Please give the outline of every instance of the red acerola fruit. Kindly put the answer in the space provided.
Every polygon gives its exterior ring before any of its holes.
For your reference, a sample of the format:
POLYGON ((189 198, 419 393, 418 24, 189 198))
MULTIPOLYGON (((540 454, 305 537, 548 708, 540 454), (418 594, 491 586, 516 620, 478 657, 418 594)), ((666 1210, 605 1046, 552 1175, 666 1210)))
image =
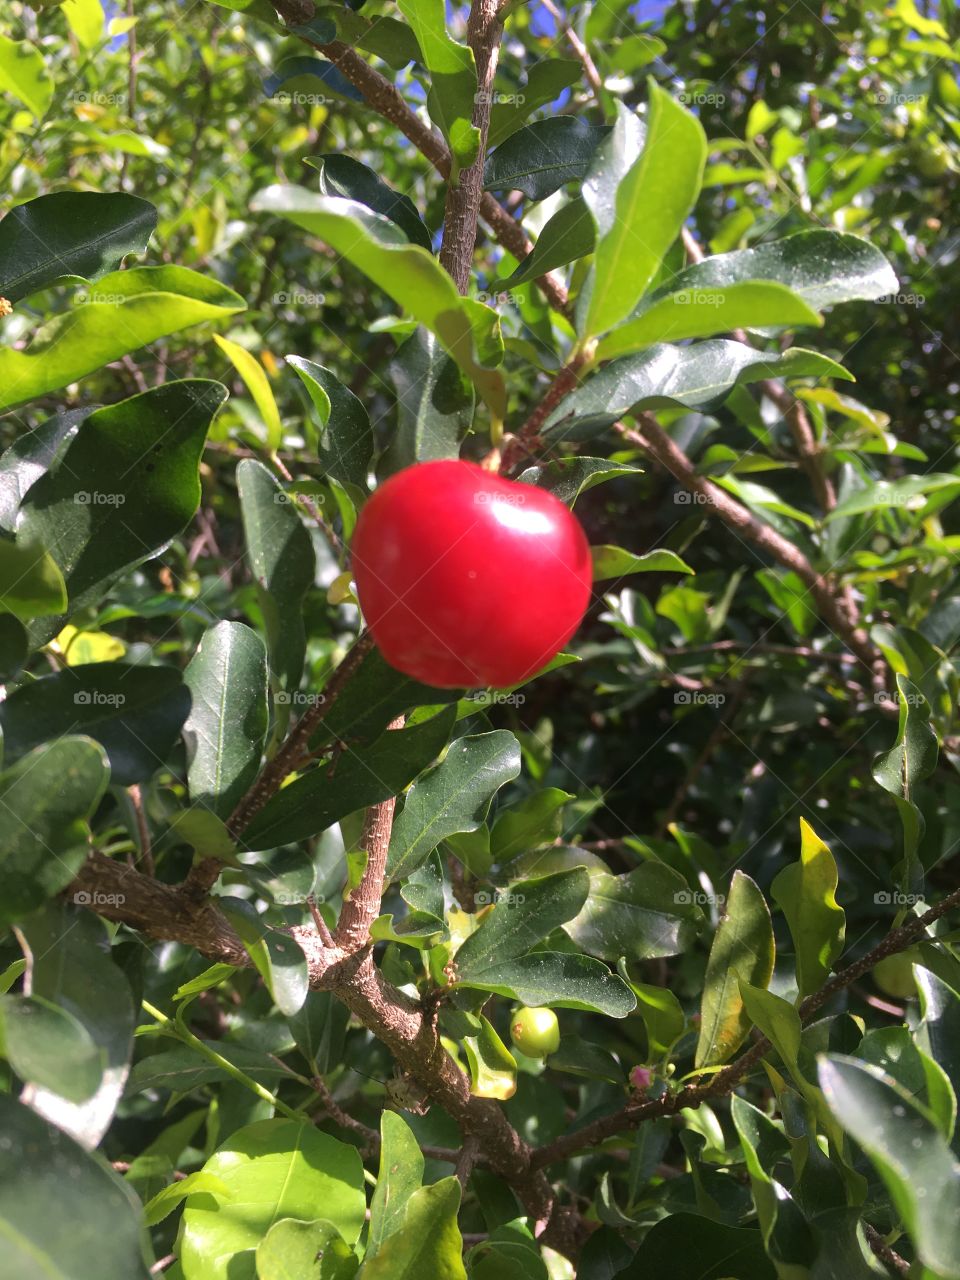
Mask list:
POLYGON ((417 464, 397 473, 379 487, 361 510, 351 548, 358 599, 371 633, 387 662, 404 673, 433 687, 509 686, 530 677, 555 656, 576 630, 589 603, 592 575, 590 548, 580 524, 565 505, 544 489, 504 479, 466 461, 452 460, 417 464))

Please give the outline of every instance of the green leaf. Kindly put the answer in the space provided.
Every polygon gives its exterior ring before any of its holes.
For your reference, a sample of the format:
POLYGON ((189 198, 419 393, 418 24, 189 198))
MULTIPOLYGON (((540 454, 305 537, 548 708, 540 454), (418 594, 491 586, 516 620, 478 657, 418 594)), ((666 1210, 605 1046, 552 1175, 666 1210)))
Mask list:
POLYGON ((672 1214, 656 1223, 645 1237, 631 1263, 616 1275, 616 1280, 646 1280, 652 1276, 669 1275, 672 1280, 749 1280, 777 1280, 776 1270, 765 1254, 762 1235, 758 1230, 731 1226, 693 1213, 683 1212, 672 1214))
POLYGON ((683 347, 660 343, 637 355, 609 363, 558 404, 546 423, 541 436, 554 443, 560 439, 583 440, 599 434, 631 410, 680 406, 687 408, 711 409, 722 403, 735 385, 767 379, 815 376, 851 378, 841 366, 824 356, 795 347, 781 354, 759 352, 733 340, 714 339, 683 347))
POLYGON ((686 1018, 677 996, 669 989, 647 984, 631 982, 631 986, 638 1000, 638 1011, 646 1026, 651 1056, 666 1054, 684 1031, 686 1024, 686 1018))
POLYGON ((256 1249, 256 1273, 258 1280, 351 1280, 360 1264, 352 1249, 346 1244, 333 1224, 322 1219, 308 1223, 285 1217, 273 1224, 256 1249))
POLYGON ((410 789, 401 812, 394 822, 387 865, 388 879, 401 879, 409 876, 444 839, 457 833, 475 831, 485 820, 492 798, 501 787, 518 776, 520 771, 520 747, 513 734, 503 730, 458 739, 451 743, 442 762, 424 774, 410 789))
POLYGON ((324 1075, 340 1064, 349 1014, 344 1005, 334 998, 331 993, 311 990, 301 1010, 287 1021, 291 1032, 300 1051, 317 1074, 324 1075))
POLYGON ((321 193, 328 196, 341 197, 357 201, 397 224, 411 243, 420 245, 432 253, 432 238, 415 205, 409 197, 393 189, 371 168, 352 157, 338 153, 305 158, 306 163, 319 171, 321 193))
POLYGON ((95 1274, 99 1280, 148 1280, 145 1244, 140 1223, 140 1205, 136 1194, 101 1160, 92 1157, 63 1132, 8 1095, 0 1095, 0 1126, 5 1136, 0 1148, 0 1234, 4 1241, 4 1268, 11 1277, 42 1277, 46 1280, 76 1280, 95 1274))
POLYGON ((617 546, 604 545, 591 547, 594 581, 616 578, 639 572, 674 572, 693 574, 694 570, 672 551, 660 549, 637 555, 617 546))
POLYGON ((495 148, 512 133, 538 108, 554 101, 563 90, 579 82, 582 76, 582 64, 577 59, 544 58, 534 61, 528 68, 525 81, 520 92, 515 94, 494 94, 488 137, 488 148, 495 148))
POLYGON ((30 649, 29 640, 25 628, 15 616, 0 612, 0 683, 9 682, 15 679, 26 662, 30 649))
POLYGON ((378 473, 385 476, 417 462, 458 457, 460 443, 469 430, 474 417, 475 397, 473 386, 449 355, 445 353, 435 335, 419 326, 403 344, 390 363, 389 371, 397 396, 397 423, 379 464, 378 473))
POLYGON ((595 240, 594 224, 588 208, 581 197, 576 197, 558 210, 546 223, 537 238, 534 248, 520 262, 516 270, 502 284, 502 288, 509 290, 583 257, 593 251, 595 240))
POLYGON ((362 1164, 357 1150, 323 1133, 307 1121, 265 1120, 236 1130, 202 1168, 222 1180, 233 1194, 233 1200, 217 1202, 205 1193, 189 1197, 184 1212, 179 1254, 185 1280, 254 1280, 256 1273, 253 1253, 274 1222, 285 1217, 311 1222, 320 1208, 349 1245, 358 1240, 366 1209, 362 1164))
POLYGON ((528 1006, 550 1006, 577 1009, 605 1014, 610 1017, 623 1018, 636 1008, 636 999, 629 987, 600 961, 588 956, 559 952, 537 951, 527 955, 492 965, 482 975, 473 977, 463 985, 483 991, 489 991, 515 999, 528 1006))
POLYGON ((517 1063, 487 1018, 480 1014, 480 1030, 476 1036, 464 1038, 464 1048, 467 1056, 471 1082, 471 1092, 473 1096, 506 1100, 515 1094, 517 1087, 517 1063))
POLYGON ((463 1243, 457 1223, 461 1194, 460 1184, 453 1176, 413 1191, 406 1203, 402 1224, 387 1237, 372 1260, 364 1263, 363 1280, 459 1280, 468 1280, 462 1259, 463 1243))
POLYGON ((780 283, 818 312, 829 306, 856 300, 871 301, 888 294, 896 294, 899 287, 896 276, 883 254, 869 242, 855 235, 828 230, 818 229, 800 232, 769 244, 708 257, 672 277, 668 286, 653 295, 652 301, 669 294, 686 291, 713 291, 744 282, 770 281, 780 283))
POLYGON ((4 540, 0 542, 0 613, 13 613, 26 620, 40 616, 62 614, 67 608, 66 586, 59 568, 51 556, 40 545, 16 544, 4 540))
POLYGON ((682 339, 707 337, 739 328, 780 327, 823 324, 820 317, 800 296, 778 283, 765 281, 749 281, 706 290, 693 289, 674 292, 651 301, 638 315, 613 331, 597 345, 596 360, 612 359, 663 342, 674 342, 682 339))
POLYGON ((124 1089, 130 1067, 136 1017, 133 996, 125 975, 109 956, 103 925, 91 914, 55 902, 20 925, 18 931, 28 962, 24 983, 24 994, 55 1004, 80 1022, 99 1051, 103 1078, 95 1093, 80 1102, 73 1101, 38 1083, 29 1090, 31 1107, 90 1150, 98 1146, 110 1125, 124 1089))
POLYGON ((923 509, 925 504, 922 500, 927 494, 960 491, 960 478, 954 473, 927 473, 919 475, 909 475, 893 481, 879 480, 860 489, 838 504, 827 516, 827 520, 838 519, 879 510, 897 511, 909 514, 923 509))
POLYGON ((536 792, 518 803, 500 811, 491 832, 489 846, 493 861, 506 863, 545 842, 551 843, 560 836, 562 827, 561 809, 575 797, 571 793, 551 787, 536 792))
POLYGON ((305 1002, 309 989, 309 977, 306 958, 298 942, 288 933, 270 928, 258 914, 255 908, 245 900, 221 896, 218 905, 231 922, 278 1009, 286 1018, 297 1014, 305 1002))
POLYGON ((197 1171, 165 1187, 150 1199, 144 1206, 144 1221, 147 1226, 153 1226, 166 1219, 189 1195, 205 1193, 215 1197, 231 1198, 232 1192, 221 1179, 202 1171, 197 1171))
POLYGON ((253 459, 244 459, 237 466, 237 482, 249 567, 255 583, 265 625, 271 669, 283 689, 290 693, 297 688, 302 671, 306 640, 302 614, 302 602, 315 577, 315 555, 311 538, 299 515, 295 505, 263 464, 253 459))
POLYGON ((751 1021, 745 1010, 739 984, 742 980, 762 989, 767 987, 773 972, 775 949, 770 913, 762 894, 752 879, 740 870, 734 872, 725 909, 710 950, 701 1005, 701 1025, 695 1059, 696 1067, 723 1063, 734 1053, 750 1031, 751 1021))
POLYGON ((581 948, 599 958, 614 962, 623 955, 632 960, 643 960, 679 954, 691 947, 704 918, 684 877, 660 862, 648 861, 627 874, 615 875, 596 867, 589 867, 589 894, 580 913, 565 926, 565 930, 581 948))
POLYGON ((590 886, 586 868, 577 867, 542 877, 517 881, 511 887, 509 894, 499 895, 496 904, 477 929, 462 944, 455 955, 459 979, 465 982, 488 971, 492 964, 525 955, 540 941, 560 926, 575 918, 586 902, 590 886))
POLYGON ((79 730, 102 745, 109 761, 112 781, 124 786, 149 779, 169 756, 190 710, 190 696, 180 672, 170 667, 133 666, 107 661, 70 667, 20 687, 0 707, 0 723, 9 760, 16 759, 46 740, 79 730))
POLYGON ((643 150, 616 188, 616 217, 608 229, 599 224, 594 267, 587 305, 577 305, 584 312, 580 332, 588 337, 604 333, 629 316, 660 267, 663 257, 678 236, 700 190, 707 150, 706 139, 699 121, 650 80, 647 124, 643 150))
POLYGON ((53 466, 30 487, 21 506, 17 541, 44 545, 60 567, 66 582, 71 609, 97 602, 119 573, 156 555, 192 518, 200 502, 199 463, 209 426, 227 395, 221 384, 204 380, 168 382, 147 392, 91 413, 57 456, 53 466))
POLYGON ((917 785, 932 774, 937 765, 938 751, 937 736, 930 722, 930 705, 919 689, 903 675, 897 674, 899 717, 897 737, 892 749, 875 757, 872 770, 875 780, 895 798, 903 826, 905 863, 908 871, 915 865, 919 841, 924 829, 924 819, 915 799, 917 785))
POLYGON ((102 1075, 100 1053, 85 1026, 67 1011, 40 997, 4 996, 0 998, 0 1052, 24 1082, 34 1082, 73 1102, 81 1102, 91 1096, 100 1086, 102 1075))
POLYGON ((801 1047, 801 1025, 800 1016, 795 1007, 774 993, 752 985, 747 980, 740 980, 739 988, 747 1018, 770 1042, 801 1087, 806 1083, 798 1065, 798 1059, 801 1047))
MULTIPOLYGON (((271 75, 264 79, 263 88, 265 95, 282 103, 290 101, 289 93, 284 95, 278 92, 284 85, 295 91, 299 87, 315 90, 316 86, 309 83, 312 79, 320 81, 326 89, 340 97, 352 102, 364 103, 364 96, 345 76, 335 64, 325 59, 309 56, 297 55, 282 60, 271 75)), ((321 96, 321 102, 327 100, 321 96)))
POLYGON ((90 834, 88 824, 107 787, 110 775, 106 756, 100 745, 85 737, 60 737, 27 755, 0 775, 0 805, 3 813, 4 836, 0 851, 0 871, 3 881, 3 892, 0 896, 0 920, 4 925, 22 918, 70 884, 86 859, 90 834))
POLYGON ((15 533, 20 506, 27 491, 53 464, 77 433, 81 424, 94 411, 92 406, 80 409, 58 412, 34 429, 21 435, 0 457, 0 526, 11 534, 15 533))
POLYGON ((367 475, 374 448, 373 433, 368 413, 359 399, 330 371, 317 363, 295 356, 286 356, 286 362, 294 368, 304 384, 319 415, 323 429, 320 442, 319 459, 323 471, 346 486, 355 486, 363 495, 368 489, 367 475))
POLYGON ((0 86, 24 104, 39 121, 50 107, 53 94, 53 82, 48 75, 43 55, 30 41, 15 41, 0 33, 0 86))
POLYGON ((424 1159, 415 1137, 404 1119, 394 1111, 384 1110, 381 1115, 381 1144, 379 1170, 376 1187, 371 1201, 369 1230, 365 1258, 368 1262, 378 1252, 385 1240, 401 1227, 407 1205, 411 1196, 423 1183, 424 1159))
POLYGON ((606 459, 579 456, 567 458, 559 458, 540 466, 528 468, 518 478, 519 482, 535 484, 553 493, 559 500, 572 507, 581 494, 604 482, 624 476, 642 474, 642 469, 631 464, 619 463, 606 459))
POLYGON ((832 1055, 820 1059, 819 1080, 828 1104, 840 1125, 863 1148, 881 1177, 923 1264, 944 1280, 960 1278, 960 1170, 942 1134, 906 1091, 879 1069, 847 1057, 832 1055))
POLYGON ((361 753, 350 752, 338 761, 335 770, 328 765, 310 771, 285 787, 264 806, 243 833, 241 844, 249 850, 269 849, 317 834, 348 814, 396 795, 434 759, 448 739, 455 713, 452 708, 412 728, 386 731, 368 748, 361 753))
MULTIPOLYGON (((459 167, 468 167, 476 159, 480 143, 480 131, 472 124, 478 87, 476 65, 473 50, 453 40, 446 28, 446 11, 443 0, 398 0, 398 6, 412 29, 431 77, 431 84, 427 99, 429 113, 447 140, 459 167)), ((455 171, 451 180, 456 182, 457 176, 455 171)))
POLYGON ((521 190, 531 201, 541 201, 571 181, 581 181, 586 175, 597 148, 609 132, 608 127, 589 124, 575 116, 556 116, 523 127, 512 134, 489 154, 485 163, 483 181, 486 190, 521 190))
POLYGON ((461 297, 449 276, 426 249, 409 243, 394 223, 354 201, 322 196, 295 186, 275 185, 261 192, 253 199, 252 209, 285 217, 328 243, 435 335, 475 385, 492 411, 502 418, 505 410, 505 390, 502 375, 493 368, 503 356, 497 313, 481 304, 461 297))
MULTIPOLYGON (((26 351, 0 347, 0 411, 61 388, 158 339, 208 320, 221 320, 244 309, 243 300, 231 290, 213 280, 180 266, 160 266, 118 271, 105 276, 69 311, 57 316, 37 331, 26 351)), ((174 383, 154 390, 168 390, 174 383)))
POLYGON ((250 394, 266 430, 266 446, 271 451, 279 450, 282 442, 283 431, 279 410, 267 375, 261 363, 250 351, 218 334, 213 334, 214 341, 236 370, 250 394))
POLYGON ((257 775, 268 726, 266 655, 263 643, 254 631, 240 623, 222 622, 206 632, 185 671, 184 680, 193 700, 182 730, 187 749, 188 783, 191 802, 209 807, 218 816, 226 818, 257 775))
POLYGON ((157 222, 157 209, 147 200, 124 193, 65 191, 39 196, 13 208, 0 223, 0 295, 13 303, 57 282, 76 278, 94 280, 118 268, 126 254, 145 252, 157 222))
POLYGON ((788 923, 795 948, 798 991, 801 999, 822 986, 843 949, 845 932, 845 913, 837 903, 835 895, 838 884, 837 865, 829 848, 816 834, 811 826, 801 817, 801 861, 784 867, 775 878, 771 887, 771 895, 783 911, 788 923))

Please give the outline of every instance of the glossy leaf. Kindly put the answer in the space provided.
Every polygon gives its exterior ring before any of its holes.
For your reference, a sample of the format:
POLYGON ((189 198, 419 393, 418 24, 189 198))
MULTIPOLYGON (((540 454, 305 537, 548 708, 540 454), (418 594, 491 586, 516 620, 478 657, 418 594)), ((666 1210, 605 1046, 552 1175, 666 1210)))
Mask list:
POLYGON ((481 1014, 478 1035, 464 1037, 464 1046, 470 1071, 471 1093, 475 1096, 505 1100, 513 1096, 517 1088, 517 1065, 516 1061, 487 1018, 481 1014))
POLYGON ((552 842, 560 836, 562 827, 561 809, 575 796, 558 788, 544 788, 522 801, 500 811, 490 834, 490 851, 495 861, 505 863, 545 842, 552 842))
POLYGON ((85 1026, 67 1011, 39 997, 13 996, 0 996, 0 1055, 5 1056, 21 1080, 38 1084, 73 1102, 82 1102, 96 1091, 102 1080, 100 1053, 85 1026))
POLYGON ((535 61, 529 66, 525 83, 520 94, 508 95, 501 101, 495 92, 491 113, 487 147, 494 148, 519 128, 525 119, 539 107, 554 101, 564 89, 573 85, 580 79, 582 72, 581 64, 576 59, 542 58, 535 61))
POLYGON ((547 489, 568 506, 573 506, 581 494, 602 483, 625 476, 641 474, 641 469, 631 464, 621 463, 606 459, 580 456, 568 458, 559 458, 545 464, 529 468, 518 477, 520 482, 534 484, 547 489))
POLYGON ((319 459, 323 471, 345 485, 353 485, 363 493, 367 491, 367 475, 374 448, 373 432, 368 414, 361 401, 328 370, 316 363, 296 356, 288 356, 285 361, 295 369, 307 389, 322 424, 319 459))
POLYGON ((4 891, 0 898, 0 922, 6 924, 23 918, 72 882, 87 856, 90 834, 88 823, 109 783, 108 759, 100 745, 84 737, 62 737, 25 755, 20 761, 0 774, 0 802, 4 816, 4 836, 0 849, 0 871, 3 875, 4 891))
POLYGON ((100 1144, 122 1096, 130 1067, 136 1016, 129 980, 105 951, 105 930, 99 921, 87 912, 68 909, 59 903, 51 904, 19 926, 28 964, 24 982, 25 994, 56 1004, 80 1022, 100 1052, 102 1078, 98 1089, 88 1098, 77 1102, 37 1083, 28 1092, 32 1108, 91 1150, 100 1144))
POLYGON ((650 861, 623 875, 614 875, 598 868, 589 868, 589 894, 579 914, 565 926, 565 930, 581 948, 599 958, 614 962, 622 955, 634 961, 684 953, 692 943, 702 923, 703 915, 683 877, 662 863, 650 861))
POLYGON ((739 1280, 777 1280, 776 1270, 766 1255, 761 1234, 758 1230, 733 1226, 688 1212, 673 1213, 655 1224, 645 1237, 631 1263, 616 1275, 615 1280, 643 1280, 652 1275, 670 1275, 672 1280, 729 1280, 733 1275, 739 1280))
POLYGON ((359 202, 396 223, 411 243, 418 244, 432 253, 432 238, 418 211, 409 197, 393 189, 371 168, 352 157, 338 153, 306 158, 306 163, 317 169, 320 176, 320 192, 325 195, 346 198, 359 202))
POLYGON ((835 895, 838 884, 838 870, 831 851, 805 820, 800 818, 801 848, 800 862, 790 864, 782 869, 773 881, 771 893, 787 919, 795 948, 798 991, 801 999, 822 986, 843 949, 845 930, 845 913, 837 903, 835 895))
POLYGON ((209 426, 227 395, 221 384, 204 380, 173 381, 88 415, 61 452, 50 470, 36 480, 22 501, 17 540, 43 544, 58 563, 66 582, 71 609, 97 600, 120 572, 151 557, 182 530, 195 513, 200 500, 199 463, 209 426))
POLYGON ((253 963, 281 1014, 287 1017, 297 1014, 305 1002, 309 989, 309 976, 306 958, 299 943, 287 933, 270 928, 259 916, 255 908, 244 900, 223 896, 220 901, 220 906, 238 934, 253 963))
POLYGON ((389 371, 397 396, 397 425, 379 463, 380 474, 387 475, 418 462, 458 457, 460 442, 468 431, 474 416, 475 398, 473 386, 450 356, 444 351, 435 335, 419 326, 403 344, 390 363, 389 371))
POLYGON ((640 313, 610 333, 598 345, 595 356, 599 360, 613 359, 662 342, 673 342, 683 339, 708 337, 738 328, 818 326, 822 323, 817 312, 802 298, 784 286, 772 281, 749 281, 707 290, 684 290, 670 293, 650 302, 640 313))
POLYGON ((90 291, 88 301, 78 301, 72 310, 57 316, 37 331, 26 351, 0 347, 0 411, 58 389, 158 339, 206 321, 221 320, 244 309, 243 300, 231 290, 213 280, 180 266, 159 266, 120 271, 102 277, 90 291))
POLYGON ((356 1241, 363 1225, 365 1206, 362 1166, 357 1150, 319 1131, 308 1122, 265 1120, 238 1130, 207 1161, 202 1170, 221 1179, 233 1193, 233 1200, 215 1201, 207 1193, 189 1197, 184 1212, 179 1254, 185 1280, 253 1280, 256 1274, 253 1252, 274 1222, 285 1217, 311 1222, 320 1208, 349 1245, 356 1241))
POLYGON ((456 1178, 450 1177, 413 1191, 406 1203, 402 1224, 387 1237, 372 1260, 364 1263, 363 1280, 420 1280, 427 1275, 433 1280, 468 1280, 462 1259, 463 1244, 457 1221, 461 1195, 460 1184, 456 1178))
POLYGON ((494 992, 517 1000, 531 1007, 545 1005, 596 1012, 617 1018, 625 1017, 636 1008, 636 999, 629 987, 601 962, 591 957, 563 952, 535 951, 527 955, 490 964, 486 969, 477 969, 463 985, 482 991, 494 992))
POLYGON ((406 1208, 411 1196, 423 1183, 424 1159, 416 1139, 405 1120, 393 1110, 383 1110, 380 1123, 381 1141, 379 1172, 370 1210, 370 1224, 365 1258, 368 1262, 374 1256, 386 1239, 402 1226, 406 1208))
POLYGON ((759 352, 732 340, 716 339, 681 347, 658 343, 641 354, 614 361, 596 373, 562 401, 549 417, 541 435, 554 442, 565 438, 581 440, 597 435, 631 410, 677 406, 706 409, 720 405, 735 385, 772 378, 816 376, 850 378, 840 365, 820 354, 793 347, 781 354, 759 352))
POLYGON ((932 774, 936 767, 938 755, 938 740, 930 721, 930 706, 920 690, 902 674, 897 674, 899 717, 897 736, 892 750, 877 756, 873 763, 873 775, 878 784, 895 797, 903 828, 905 863, 908 869, 914 865, 920 837, 924 829, 924 820, 916 801, 916 786, 932 774))
POLYGON ((248 561, 254 580, 266 630, 271 669, 281 687, 288 692, 297 689, 302 671, 306 640, 302 617, 302 602, 315 577, 315 555, 311 538, 294 504, 262 463, 252 459, 243 459, 237 467, 237 483, 248 561))
POLYGON ((339 760, 334 771, 329 764, 310 771, 285 787, 257 814, 242 835, 242 845, 251 850, 269 849, 317 834, 348 814, 398 794, 424 768, 431 762, 446 743, 453 721, 452 709, 411 728, 384 732, 362 756, 350 752, 339 760))
POLYGON ((695 571, 671 550, 659 549, 638 555, 619 547, 607 545, 592 547, 594 581, 620 577, 639 572, 677 572, 691 575, 695 571))
POLYGON ((311 1222, 298 1221, 292 1218, 284 1218, 272 1225, 256 1249, 256 1280, 351 1280, 360 1265, 359 1260, 331 1223, 322 1219, 311 1222))
POLYGON ((438 337, 441 343, 475 384, 488 406, 502 417, 505 405, 503 377, 494 367, 503 355, 497 315, 481 304, 460 297, 450 277, 423 247, 409 244, 397 225, 355 201, 318 195, 299 187, 276 185, 257 194, 252 208, 287 218, 310 233, 319 236, 362 271, 389 296, 438 337))
POLYGON ((191 708, 191 695, 179 671, 169 667, 133 666, 112 662, 75 665, 21 686, 0 707, 0 723, 9 760, 16 759, 47 739, 79 730, 102 745, 108 758, 113 781, 125 786, 151 778, 169 755, 191 708))
POLYGON ((222 622, 204 634, 183 676, 191 697, 191 708, 183 727, 188 763, 188 784, 192 803, 204 805, 225 819, 257 775, 268 724, 266 655, 262 641, 251 629, 240 623, 222 622))
POLYGON ((476 67, 473 50, 453 40, 446 27, 446 10, 442 0, 398 0, 398 6, 412 29, 431 77, 431 84, 427 100, 429 113, 449 143, 457 163, 461 168, 472 164, 478 154, 481 133, 472 123, 478 89, 476 67))
POLYGON ((0 1126, 5 1136, 0 1148, 0 1234, 4 1239, 4 1268, 11 1277, 43 1276, 45 1280, 82 1280, 96 1273, 98 1280, 147 1280, 146 1250, 139 1219, 140 1205, 135 1193, 104 1162, 88 1154, 64 1132, 9 1095, 0 1095, 0 1126))
POLYGON ((82 422, 93 412, 93 406, 58 412, 31 431, 20 436, 0 457, 0 526, 12 535, 16 529, 17 519, 22 501, 31 486, 44 475, 76 435, 82 422))
POLYGON ((784 285, 816 311, 841 303, 856 300, 873 300, 888 294, 896 294, 899 286, 895 274, 882 253, 867 241, 855 235, 822 229, 801 232, 768 244, 709 257, 674 276, 667 288, 654 296, 685 291, 712 291, 748 281, 773 281, 784 285))
POLYGON ((578 197, 566 204, 552 216, 542 229, 531 252, 524 257, 517 268, 503 283, 503 289, 511 289, 579 259, 593 251, 595 240, 595 227, 588 208, 582 199, 578 197))
POLYGON ((960 1168, 943 1137, 907 1092, 877 1068, 840 1055, 822 1059, 819 1070, 821 1087, 837 1121, 866 1152, 883 1181, 923 1263, 944 1280, 953 1280, 960 1275, 960 1168))
POLYGON ((94 280, 118 268, 127 254, 144 252, 157 223, 157 209, 146 199, 121 192, 62 191, 40 196, 12 208, 0 223, 0 295, 13 303, 55 283, 74 278, 94 280))
POLYGON ((442 762, 426 773, 409 789, 403 809, 394 822, 386 873, 391 880, 408 877, 444 839, 457 833, 474 831, 483 823, 495 793, 520 773, 520 747, 513 734, 504 729, 490 733, 461 738, 451 743, 442 762))
POLYGON ((724 911, 710 950, 701 1007, 701 1025, 695 1059, 696 1066, 712 1065, 724 1062, 733 1054, 748 1034, 751 1024, 743 1003, 739 983, 744 981, 762 989, 767 987, 773 972, 775 949, 769 910, 763 896, 753 880, 743 872, 735 871, 724 911))
POLYGON ((705 134, 699 121, 651 81, 643 151, 616 187, 615 218, 608 229, 598 223, 594 272, 579 329, 586 337, 604 333, 628 317, 653 279, 667 251, 677 237, 699 193, 707 150, 705 134))
POLYGON ((591 125, 574 116, 562 116, 539 121, 515 131, 487 157, 484 170, 484 185, 487 190, 508 191, 518 188, 532 201, 541 201, 568 183, 585 177, 597 148, 609 132, 607 126, 591 125))

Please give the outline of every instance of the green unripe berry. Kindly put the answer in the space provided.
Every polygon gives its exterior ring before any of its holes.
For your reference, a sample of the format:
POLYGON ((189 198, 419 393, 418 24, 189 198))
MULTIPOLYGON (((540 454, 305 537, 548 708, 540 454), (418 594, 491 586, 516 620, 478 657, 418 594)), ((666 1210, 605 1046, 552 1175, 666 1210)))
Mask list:
POLYGON ((526 1056, 536 1058, 544 1058, 558 1049, 560 1042, 559 1024, 555 1013, 548 1007, 525 1007, 519 1009, 512 1017, 510 1030, 513 1043, 526 1056))
POLYGON ((872 968, 872 978, 878 988, 887 995, 900 999, 915 997, 918 989, 911 969, 915 956, 910 950, 883 958, 872 968))

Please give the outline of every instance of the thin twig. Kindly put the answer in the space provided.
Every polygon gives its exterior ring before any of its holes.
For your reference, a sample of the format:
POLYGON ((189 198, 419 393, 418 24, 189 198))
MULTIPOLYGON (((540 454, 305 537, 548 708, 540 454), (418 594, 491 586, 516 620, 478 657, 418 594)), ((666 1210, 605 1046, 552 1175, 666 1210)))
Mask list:
POLYGON ((128 794, 134 811, 138 834, 140 850, 135 864, 144 870, 147 875, 155 876, 155 865, 152 853, 150 834, 140 784, 132 784, 128 789, 128 794))
POLYGON ((596 66, 586 46, 577 33, 552 2, 552 0, 541 0, 542 7, 553 16, 571 48, 583 66, 586 77, 598 100, 603 88, 603 83, 596 66))

